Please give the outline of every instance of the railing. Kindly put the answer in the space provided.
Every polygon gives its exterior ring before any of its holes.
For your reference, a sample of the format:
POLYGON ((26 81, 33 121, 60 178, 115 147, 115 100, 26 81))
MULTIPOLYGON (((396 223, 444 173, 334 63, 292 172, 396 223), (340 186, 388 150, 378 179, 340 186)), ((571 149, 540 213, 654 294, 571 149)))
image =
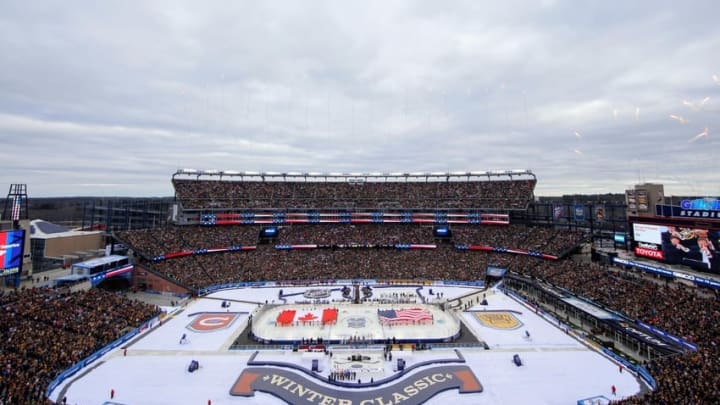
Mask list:
POLYGON ((276 351, 293 350, 293 345, 281 344, 234 344, 229 347, 229 351, 276 351))
MULTIPOLYGON (((604 347, 599 348, 594 345, 586 345, 592 349, 599 352, 610 358, 616 362, 621 364, 626 368, 637 374, 646 384, 651 390, 655 390, 657 386, 656 381, 644 367, 633 364, 609 349, 604 347)), ((557 319, 549 313, 538 308, 538 314, 544 317, 553 325, 558 325, 562 328, 569 331, 572 327, 557 319)), ((529 303, 521 296, 506 288, 500 289, 507 295, 521 303, 529 308, 533 308, 533 305, 529 303)))

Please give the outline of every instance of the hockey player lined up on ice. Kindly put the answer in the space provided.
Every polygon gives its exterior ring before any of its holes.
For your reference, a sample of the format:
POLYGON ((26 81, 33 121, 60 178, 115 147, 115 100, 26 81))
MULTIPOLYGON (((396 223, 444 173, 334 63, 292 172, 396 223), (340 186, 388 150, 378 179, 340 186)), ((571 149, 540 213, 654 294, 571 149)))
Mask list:
POLYGON ((187 338, 185 333, 184 332, 179 342, 180 344, 184 344, 187 343, 187 338))
POLYGON ((526 338, 530 338, 530 334, 528 330, 525 330, 525 334, 526 338))

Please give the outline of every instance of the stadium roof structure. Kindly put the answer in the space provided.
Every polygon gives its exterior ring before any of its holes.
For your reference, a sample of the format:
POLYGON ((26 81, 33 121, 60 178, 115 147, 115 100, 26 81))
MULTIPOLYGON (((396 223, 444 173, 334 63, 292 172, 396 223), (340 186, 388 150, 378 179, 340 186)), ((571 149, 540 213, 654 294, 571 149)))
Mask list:
POLYGON ((85 231, 69 230, 59 225, 40 219, 36 219, 31 221, 29 226, 31 238, 44 239, 48 239, 93 234, 102 233, 102 231, 85 231))
POLYGON ((182 168, 177 170, 172 177, 219 177, 262 178, 280 178, 284 179, 293 178, 313 178, 318 179, 322 178, 365 179, 396 179, 423 178, 427 179, 434 178, 444 178, 448 180, 452 178, 480 178, 526 176, 536 179, 535 174, 529 169, 498 170, 480 171, 423 172, 352 172, 348 173, 336 172, 301 172, 293 171, 283 172, 265 171, 261 172, 255 171, 243 171, 227 170, 182 168))
POLYGON ((55 224, 44 220, 37 219, 30 222, 31 234, 53 234, 66 232, 70 231, 68 229, 60 225, 55 224))

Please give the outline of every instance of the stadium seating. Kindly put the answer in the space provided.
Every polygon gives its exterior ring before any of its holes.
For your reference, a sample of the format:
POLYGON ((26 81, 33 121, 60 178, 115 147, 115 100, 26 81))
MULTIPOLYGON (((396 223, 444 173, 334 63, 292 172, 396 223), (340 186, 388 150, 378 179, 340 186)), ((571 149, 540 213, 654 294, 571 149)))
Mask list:
POLYGON ((720 347, 717 343, 717 333, 720 322, 720 301, 717 292, 686 286, 680 283, 664 281, 638 273, 630 272, 620 268, 605 267, 599 264, 565 260, 555 263, 542 263, 538 266, 524 271, 526 275, 531 275, 562 287, 631 316, 698 345, 698 350, 681 355, 659 358, 645 364, 657 383, 657 389, 641 397, 628 398, 618 402, 625 404, 703 404, 718 403, 720 396, 720 347))
POLYGON ((461 209, 474 208, 497 209, 525 209, 531 200, 536 181, 534 179, 485 181, 428 181, 408 182, 402 179, 374 182, 353 183, 340 181, 251 181, 173 179, 176 196, 185 209, 221 208, 266 209, 406 209, 420 208, 431 209, 461 209))
MULTIPOLYGON (((303 279, 363 277, 378 278, 391 273, 399 278, 464 279, 482 278, 485 266, 490 263, 505 266, 560 286, 695 343, 700 350, 684 355, 657 359, 645 365, 658 382, 658 389, 643 396, 625 399, 620 402, 634 404, 717 403, 720 396, 720 368, 718 345, 713 344, 720 319, 718 297, 709 292, 682 287, 678 284, 658 285, 657 281, 618 269, 609 270, 592 263, 565 260, 546 262, 530 256, 514 256, 492 252, 468 255, 457 251, 447 245, 440 245, 432 251, 395 251, 391 249, 351 249, 278 252, 269 247, 252 252, 233 252, 214 257, 206 255, 153 264, 158 270, 195 288, 218 282, 269 279, 303 279), (203 271, 191 270, 199 266, 203 271)), ((496 208, 525 207, 535 184, 491 182, 486 184, 456 185, 392 184, 380 186, 352 187, 345 184, 283 184, 174 180, 177 195, 184 208, 230 207, 255 208, 350 208, 365 207, 382 208, 463 208, 481 206, 496 208)), ((453 227, 452 244, 485 244, 560 254, 578 244, 584 238, 581 234, 550 229, 511 225, 506 227, 453 227)), ((397 242, 426 243, 429 237, 421 227, 393 227, 386 224, 373 227, 311 226, 295 226, 282 229, 277 243, 286 244, 306 243, 329 244, 353 243, 376 244, 397 242)), ((182 240, 182 245, 144 243, 140 240, 138 246, 153 246, 154 253, 203 245, 193 237, 207 241, 202 232, 187 228, 161 231, 182 233, 178 238, 170 238, 174 244, 182 240)), ((227 240, 222 231, 232 233, 233 228, 218 229, 220 240, 227 240)), ((248 229, 248 238, 257 233, 248 229)))
POLYGON ((52 380, 61 372, 120 337, 129 330, 159 314, 159 308, 128 299, 123 296, 97 289, 72 293, 59 289, 33 288, 7 292, 0 295, 0 362, 0 404, 46 404, 45 391, 52 380))
POLYGON ((144 258, 144 265, 175 280, 181 285, 196 289, 219 283, 281 279, 314 279, 323 278, 384 277, 387 271, 410 278, 442 278, 460 280, 481 279, 488 264, 506 265, 514 259, 505 255, 481 255, 458 251, 454 245, 485 245, 513 249, 528 249, 556 255, 577 245, 585 237, 582 233, 548 228, 514 225, 499 227, 488 227, 473 225, 458 225, 453 227, 453 239, 451 245, 439 244, 435 249, 422 251, 400 251, 378 248, 404 244, 426 245, 435 243, 431 227, 412 224, 323 224, 319 225, 282 225, 276 245, 315 245, 353 248, 352 252, 337 248, 279 254, 269 245, 250 252, 229 252, 171 259, 153 263, 151 259, 183 251, 196 251, 234 246, 255 246, 260 227, 256 225, 216 226, 175 226, 146 230, 120 232, 115 236, 129 245, 144 258), (442 268, 436 271, 437 263, 443 263, 442 268))
MULTIPOLYGON (((714 292, 663 281, 618 268, 607 268, 598 264, 564 259, 548 262, 537 257, 496 252, 468 252, 455 248, 459 245, 483 245, 535 251, 557 255, 572 249, 584 239, 583 233, 524 225, 494 226, 453 226, 450 243, 438 243, 434 249, 393 249, 390 244, 435 244, 431 226, 399 224, 282 225, 274 245, 317 244, 328 248, 301 250, 278 250, 272 245, 258 245, 256 250, 195 254, 164 260, 156 258, 182 251, 196 252, 220 247, 257 245, 260 225, 212 226, 189 225, 121 232, 116 237, 131 246, 142 266, 193 289, 229 282, 272 280, 295 282, 333 278, 422 279, 481 280, 489 264, 508 268, 567 289, 696 344, 698 351, 654 360, 645 365, 659 384, 655 391, 619 402, 631 404, 719 403, 720 392, 720 345, 716 344, 720 318, 720 299, 714 292)), ((156 315, 159 309, 127 300, 119 295, 97 290, 72 294, 56 290, 32 289, 0 294, 0 342, 0 403, 43 403, 46 385, 60 372, 120 336, 125 331, 156 315)), ((464 182, 399 182, 356 184, 336 182, 246 182, 173 179, 177 197, 183 209, 307 209, 360 208, 385 209, 461 209, 471 207, 499 209, 524 209, 532 198, 535 180, 464 182)))

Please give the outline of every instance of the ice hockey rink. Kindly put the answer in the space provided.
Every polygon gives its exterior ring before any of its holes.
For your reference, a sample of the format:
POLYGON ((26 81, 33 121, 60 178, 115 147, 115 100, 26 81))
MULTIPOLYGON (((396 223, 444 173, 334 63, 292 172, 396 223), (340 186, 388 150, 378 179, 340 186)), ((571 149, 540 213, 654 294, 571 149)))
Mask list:
POLYGON ((480 291, 475 287, 435 286, 376 286, 373 297, 403 297, 404 303, 353 304, 344 300, 338 286, 282 287, 283 297, 279 295, 280 287, 246 288, 221 291, 186 302, 182 307, 166 308, 168 315, 125 346, 111 351, 55 388, 51 400, 81 405, 273 404, 297 403, 346 405, 351 404, 372 405, 405 403, 452 404, 576 404, 580 399, 602 397, 613 400, 639 393, 642 384, 630 372, 620 372, 617 364, 583 343, 563 328, 537 314, 530 308, 497 290, 480 291), (382 345, 364 345, 363 336, 375 339, 438 337, 454 333, 453 320, 461 320, 469 331, 487 346, 459 344, 452 348, 417 350, 393 348, 389 360, 382 345), (245 332, 251 316, 254 328, 266 339, 281 339, 291 336, 324 337, 325 346, 331 354, 301 350, 269 350, 246 347, 239 351, 230 346, 245 332), (388 326, 376 324, 378 308, 420 307, 422 295, 429 304, 443 302, 454 304, 460 296, 466 301, 456 309, 431 308, 438 335, 427 336, 432 324, 388 326), (338 309, 336 324, 326 326, 321 322, 296 322, 286 327, 274 324, 278 310, 292 307, 299 315, 308 313, 320 318, 322 309, 329 307, 338 309), (460 367, 466 368, 482 388, 462 393, 461 388, 446 384, 460 367), (322 303, 309 303, 304 293, 309 289, 329 289, 331 295, 322 303), (340 380, 328 381, 331 371, 355 372, 340 380), (194 360, 200 366, 195 372, 188 372, 188 366, 194 360), (405 372, 397 372, 398 358, 405 362, 405 372), (248 390, 253 377, 255 387, 265 384, 267 389, 248 390), (256 378, 263 369, 274 377, 256 378), (517 354, 523 363, 519 367, 512 361, 517 354), (278 394, 266 393, 269 384, 278 394), (350 338, 361 344, 349 347, 350 338), (357 353, 363 361, 350 361, 357 353), (333 343, 332 339, 342 339, 343 345, 333 343), (613 385, 618 389, 614 397, 610 391, 613 385), (310 371, 314 359, 318 370, 310 371), (484 296, 488 305, 479 304, 484 296))

